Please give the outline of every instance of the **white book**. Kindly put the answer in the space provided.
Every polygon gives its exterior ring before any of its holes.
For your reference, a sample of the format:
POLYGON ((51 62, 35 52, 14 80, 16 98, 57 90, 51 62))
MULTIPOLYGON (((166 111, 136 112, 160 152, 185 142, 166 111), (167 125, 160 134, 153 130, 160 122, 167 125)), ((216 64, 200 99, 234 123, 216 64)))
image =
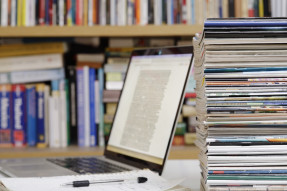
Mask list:
POLYGON ((118 24, 116 22, 116 17, 117 13, 116 10, 117 12, 116 5, 116 1, 118 0, 110 0, 110 25, 114 26, 114 25, 118 24))
POLYGON ((123 87, 123 81, 107 81, 106 84, 106 89, 109 90, 121 90, 123 87))
POLYGON ((167 0, 166 7, 167 11, 166 9, 167 15, 167 24, 171 25, 171 23, 172 25, 174 21, 173 20, 173 13, 172 15, 173 10, 173 6, 172 3, 173 5, 173 0, 167 0))
POLYGON ((11 0, 11 26, 14 26, 12 27, 16 26, 17 22, 16 24, 17 20, 17 5, 16 7, 17 3, 17 0, 11 0))
POLYGON ((54 96, 53 96, 49 98, 49 134, 50 132, 49 139, 49 146, 52 148, 58 148, 60 147, 60 143, 59 120, 59 101, 58 97, 54 96))
POLYGON ((93 24, 93 8, 95 5, 94 6, 94 1, 92 0, 88 0, 88 24, 89 26, 93 26, 94 22, 93 24))
POLYGON ((127 0, 117 0, 117 14, 118 12, 117 19, 117 25, 121 26, 125 26, 127 23, 127 0))
POLYGON ((106 13, 107 12, 106 9, 107 9, 106 6, 107 3, 105 2, 108 0, 100 0, 100 25, 104 25, 102 26, 106 25, 107 21, 106 23, 106 16, 107 18, 106 13))
POLYGON ((140 25, 147 25, 148 23, 148 0, 140 0, 140 25))
POLYGON ((31 14, 30 4, 31 0, 26 0, 25 5, 24 3, 25 13, 25 25, 23 26, 30 26, 30 12, 31 14))
POLYGON ((84 68, 83 66, 84 80, 84 103, 85 117, 84 115, 85 127, 84 133, 85 141, 85 146, 88 147, 90 146, 90 103, 89 94, 90 96, 89 89, 89 67, 85 66, 84 68))
POLYGON ((20 56, 12 57, 0 58, 0 72, 9 72, 18 71, 35 70, 48 69, 59 68, 63 67, 63 62, 62 55, 60 54, 44 54, 42 55, 38 55, 20 56))
POLYGON ((162 1, 155 1, 157 0, 153 1, 154 5, 154 24, 157 25, 161 25, 162 23, 162 1))
POLYGON ((30 16, 29 20, 30 18, 30 26, 35 26, 36 24, 36 0, 30 0, 30 11, 31 11, 29 16, 30 16))
POLYGON ((9 76, 10 76, 9 73, 0 73, 0 84, 5 84, 10 83, 9 76))
POLYGON ((36 82, 47 81, 63 79, 65 77, 63 68, 59 69, 41 70, 24 71, 18 72, 11 72, 10 75, 10 83, 21 83, 36 82))
POLYGON ((67 145, 68 140, 67 135, 67 112, 66 105, 67 107, 66 99, 65 82, 65 80, 61 80, 60 82, 59 89, 59 100, 60 107, 59 105, 60 111, 60 117, 59 115, 60 121, 60 143, 61 147, 67 147, 68 143, 67 145))
POLYGON ((59 0, 58 14, 59 20, 59 26, 64 26, 64 11, 65 7, 64 4, 64 0, 59 0))
POLYGON ((2 0, 0 1, 1 3, 1 12, 0 10, 1 14, 1 27, 9 26, 8 25, 8 0, 2 0))
POLYGON ((45 142, 47 146, 49 142, 49 121, 50 123, 49 118, 49 104, 50 90, 50 86, 46 85, 44 91, 44 107, 45 123, 45 142))

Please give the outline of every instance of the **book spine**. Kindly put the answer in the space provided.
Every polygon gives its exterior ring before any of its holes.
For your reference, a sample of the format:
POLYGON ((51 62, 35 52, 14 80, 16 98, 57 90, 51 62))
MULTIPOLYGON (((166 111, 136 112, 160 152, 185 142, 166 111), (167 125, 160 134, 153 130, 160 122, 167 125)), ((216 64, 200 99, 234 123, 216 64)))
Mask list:
POLYGON ((12 85, 12 116, 13 122, 12 120, 13 138, 13 145, 16 147, 22 147, 26 145, 26 125, 25 98, 25 87, 24 85, 20 85, 16 84, 18 85, 12 85))
POLYGON ((66 7, 67 5, 67 26, 72 26, 73 25, 72 16, 72 0, 67 0, 66 3, 67 1, 66 7))
POLYGON ((16 21, 17 17, 17 0, 11 0, 11 26, 13 26, 13 27, 17 25, 17 19, 16 21))
POLYGON ((148 1, 146 0, 140 0, 140 25, 147 25, 148 23, 148 1))
POLYGON ((65 99, 66 109, 65 107, 66 111, 65 109, 66 119, 67 139, 67 145, 70 145, 71 141, 70 134, 71 136, 71 132, 70 127, 71 129, 70 122, 70 117, 69 113, 70 109, 70 105, 68 104, 70 100, 68 99, 70 99, 69 92, 70 94, 69 89, 69 81, 67 78, 65 81, 65 99))
POLYGON ((59 26, 64 26, 64 8, 65 10, 64 4, 64 0, 59 0, 58 3, 59 1, 58 6, 59 4, 58 11, 58 15, 59 21, 58 19, 59 26))
POLYGON ((59 91, 60 97, 59 95, 60 113, 60 146, 63 147, 67 147, 68 143, 67 132, 67 116, 66 109, 67 111, 66 96, 65 85, 65 81, 63 78, 59 83, 59 91))
POLYGON ((249 0, 248 3, 248 17, 254 17, 254 10, 253 3, 254 5, 254 0, 249 0))
POLYGON ((161 25, 162 23, 162 2, 161 0, 159 1, 154 1, 154 24, 157 25, 161 25))
POLYGON ((2 0, 1 3, 1 26, 3 27, 8 26, 8 0, 2 0))
POLYGON ((48 13, 49 21, 48 25, 53 25, 53 6, 54 2, 53 4, 54 0, 49 0, 49 7, 48 11, 50 11, 48 13))
MULTIPOLYGON (((43 55, 22 56, 12 57, 0 58, 0 72, 4 72, 21 71, 30 70, 51 69, 64 67, 63 66, 62 54, 45 54, 43 55)), ((12 51, 9 53, 12 54, 12 51)), ((3 55, 5 54, 4 52, 3 55)))
POLYGON ((83 0, 76 0, 76 25, 82 25, 83 23, 83 0))
POLYGON ((117 16, 116 12, 117 14, 116 4, 116 0, 110 0, 110 25, 115 26, 117 24, 116 21, 116 14, 117 16))
POLYGON ((77 140, 77 85, 76 87, 77 81, 76 74, 76 70, 73 66, 72 68, 69 68, 69 98, 70 96, 68 105, 70 105, 69 113, 70 119, 70 132, 71 142, 76 142, 77 140))
POLYGON ((94 22, 93 24, 93 16, 94 6, 95 8, 94 4, 94 0, 88 0, 88 24, 89 26, 93 26, 94 22))
POLYGON ((186 24, 187 22, 187 5, 186 1, 188 0, 182 0, 182 8, 181 6, 182 10, 182 18, 181 16, 182 20, 181 18, 181 23, 186 24))
POLYGON ((26 93, 27 113, 27 144, 30 146, 35 146, 36 144, 36 130, 37 132, 36 125, 36 90, 35 86, 27 86, 26 89, 26 93))
POLYGON ((141 24, 141 14, 140 10, 141 12, 140 3, 141 0, 135 0, 135 11, 136 15, 135 13, 136 23, 137 25, 141 24))
POLYGON ((4 146, 2 147, 11 146, 12 144, 12 135, 11 116, 12 109, 11 96, 11 85, 0 85, 0 147, 4 146))
POLYGON ((12 72, 10 73, 10 77, 11 83, 21 83, 36 82, 47 81, 63 79, 64 77, 64 70, 62 69, 53 69, 49 70, 42 70, 28 71, 12 72))
POLYGON ((51 0, 45 0, 45 20, 44 18, 45 22, 45 25, 49 25, 49 1, 51 0))
POLYGON ((49 103, 50 91, 50 87, 49 85, 45 85, 44 92, 44 109, 45 115, 44 113, 45 117, 44 115, 45 123, 45 145, 48 145, 49 141, 49 124, 50 126, 49 119, 49 103))
POLYGON ((106 16, 107 18, 106 11, 107 8, 106 7, 107 3, 106 0, 100 0, 100 8, 99 10, 100 14, 99 21, 100 25, 106 25, 107 21, 106 23, 106 16))
POLYGON ((134 23, 134 0, 128 0, 127 11, 127 25, 133 25, 134 23))
POLYGON ((60 126, 60 99, 59 84, 59 80, 54 80, 51 82, 52 90, 52 95, 49 99, 49 119, 50 117, 49 124, 49 143, 51 148, 59 148, 61 145, 60 126))
POLYGON ((229 7, 228 6, 229 10, 229 15, 228 13, 229 17, 235 17, 235 13, 234 0, 230 0, 228 1, 229 7))
POLYGON ((22 22, 21 18, 22 20, 21 15, 22 17, 22 11, 21 13, 22 9, 22 0, 17 0, 17 26, 22 26, 22 22))
POLYGON ((90 107, 89 105, 90 111, 90 146, 96 146, 97 140, 97 134, 95 114, 96 110, 95 99, 95 77, 96 79, 95 69, 91 68, 89 70, 89 101, 90 107))
POLYGON ((77 68, 77 113, 78 111, 77 116, 78 136, 78 144, 80 147, 84 147, 85 145, 85 109, 84 104, 85 100, 84 93, 84 75, 83 68, 77 68))
POLYGON ((75 25, 76 23, 76 0, 72 0, 72 9, 71 13, 72 17, 71 15, 72 19, 72 24, 75 25))
MULTIPOLYGON (((259 16, 260 17, 264 17, 264 4, 263 0, 259 0, 258 5, 258 10, 259 14, 258 12, 259 16)), ((283 8, 286 9, 287 7, 283 8)))
POLYGON ((85 114, 84 118, 85 122, 85 128, 84 132, 85 136, 85 146, 88 147, 90 146, 90 101, 89 94, 90 96, 89 81, 89 67, 85 66, 84 68, 83 66, 84 80, 84 110, 85 114))
POLYGON ((99 128, 98 132, 99 136, 99 146, 103 146, 105 145, 104 130, 104 105, 103 100, 104 82, 104 72, 102 68, 98 69, 99 89, 99 101, 100 105, 99 116, 99 128))
POLYGON ((37 147, 43 148, 41 147, 46 147, 46 142, 45 137, 46 139, 46 134, 45 129, 46 131, 45 124, 45 84, 38 84, 37 83, 36 88, 37 110, 36 116, 37 122, 37 147))
POLYGON ((86 26, 88 25, 88 0, 83 0, 83 25, 86 26))

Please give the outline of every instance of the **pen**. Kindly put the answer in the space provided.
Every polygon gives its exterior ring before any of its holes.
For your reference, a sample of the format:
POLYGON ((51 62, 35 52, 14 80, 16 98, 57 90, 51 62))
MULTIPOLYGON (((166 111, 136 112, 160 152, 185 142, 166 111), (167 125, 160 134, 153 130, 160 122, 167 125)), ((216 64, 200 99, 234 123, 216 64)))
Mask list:
MULTIPOLYGON (((93 181, 85 180, 74 181, 71 183, 64 184, 66 185, 70 185, 74 187, 87 187, 91 184, 95 184, 108 183, 123 182, 126 180, 120 179, 114 179, 112 180, 93 181)), ((137 177, 137 183, 145 183, 148 179, 145 177, 137 177)))

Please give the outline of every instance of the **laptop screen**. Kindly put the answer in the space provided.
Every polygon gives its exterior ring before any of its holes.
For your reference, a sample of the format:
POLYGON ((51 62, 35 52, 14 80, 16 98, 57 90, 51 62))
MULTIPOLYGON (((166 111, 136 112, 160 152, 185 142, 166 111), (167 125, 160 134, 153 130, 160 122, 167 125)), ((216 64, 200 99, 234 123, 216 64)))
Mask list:
POLYGON ((159 165, 163 165, 173 134, 174 128, 176 124, 177 115, 181 105, 185 87, 191 65, 192 55, 192 47, 184 47, 190 51, 177 51, 181 48, 153 49, 155 51, 145 51, 143 55, 139 52, 135 51, 132 55, 121 96, 113 123, 112 129, 106 150, 150 162, 159 165))

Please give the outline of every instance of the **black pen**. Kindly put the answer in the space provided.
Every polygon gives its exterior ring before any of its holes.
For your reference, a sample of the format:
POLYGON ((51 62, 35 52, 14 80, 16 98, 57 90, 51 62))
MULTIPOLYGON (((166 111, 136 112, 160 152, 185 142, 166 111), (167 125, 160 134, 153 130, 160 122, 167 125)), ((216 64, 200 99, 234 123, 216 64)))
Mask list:
MULTIPOLYGON (((70 185, 74 187, 87 187, 91 184, 95 184, 110 183, 124 182, 126 180, 120 179, 112 179, 110 180, 93 181, 85 180, 74 181, 71 183, 64 184, 69 186, 70 185)), ((137 183, 145 183, 148 179, 145 177, 137 177, 137 183)))

